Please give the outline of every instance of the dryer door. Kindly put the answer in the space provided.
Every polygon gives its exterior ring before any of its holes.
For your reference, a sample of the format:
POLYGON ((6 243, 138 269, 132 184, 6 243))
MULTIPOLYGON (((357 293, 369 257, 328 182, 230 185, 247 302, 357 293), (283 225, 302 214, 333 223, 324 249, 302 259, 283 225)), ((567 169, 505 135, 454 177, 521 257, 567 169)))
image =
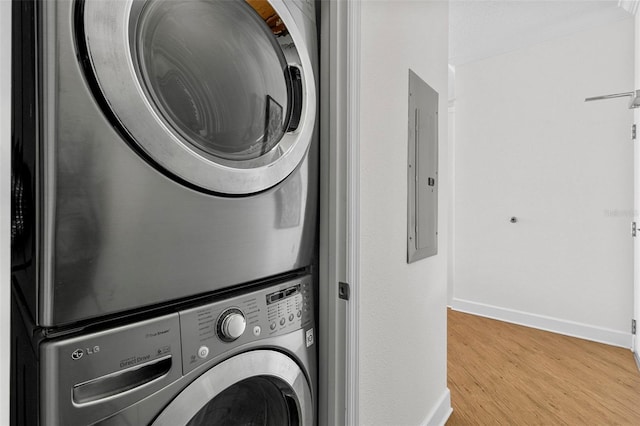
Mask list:
POLYGON ((84 67, 105 112, 136 149, 167 174, 191 185, 211 192, 237 195, 255 193, 275 185, 288 176, 304 158, 314 132, 316 109, 315 79, 304 33, 283 1, 247 0, 84 0, 78 7, 78 45, 84 57, 84 67))
POLYGON ((311 390, 304 373, 292 359, 281 353, 269 350, 257 350, 235 356, 217 365, 199 377, 178 395, 153 422, 151 426, 199 426, 219 424, 244 426, 259 425, 265 426, 314 425, 311 390))

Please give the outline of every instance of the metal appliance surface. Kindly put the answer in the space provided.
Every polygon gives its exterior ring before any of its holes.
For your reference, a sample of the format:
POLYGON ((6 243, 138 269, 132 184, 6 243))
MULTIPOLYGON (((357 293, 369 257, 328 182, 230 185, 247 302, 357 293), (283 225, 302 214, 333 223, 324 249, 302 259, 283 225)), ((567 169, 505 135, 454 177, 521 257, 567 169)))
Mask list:
POLYGON ((38 405, 21 411, 37 413, 38 426, 71 425, 194 425, 215 424, 246 425, 253 424, 286 426, 315 424, 317 366, 314 331, 313 291, 310 275, 223 300, 192 307, 150 319, 94 332, 41 342, 37 350, 40 389, 25 389, 24 394, 38 394, 38 405))
POLYGON ((61 0, 42 2, 14 2, 13 72, 14 132, 12 151, 12 278, 38 327, 59 327, 206 294, 308 268, 314 258, 317 228, 316 30, 312 2, 304 0, 232 0, 173 1, 149 0, 61 0))

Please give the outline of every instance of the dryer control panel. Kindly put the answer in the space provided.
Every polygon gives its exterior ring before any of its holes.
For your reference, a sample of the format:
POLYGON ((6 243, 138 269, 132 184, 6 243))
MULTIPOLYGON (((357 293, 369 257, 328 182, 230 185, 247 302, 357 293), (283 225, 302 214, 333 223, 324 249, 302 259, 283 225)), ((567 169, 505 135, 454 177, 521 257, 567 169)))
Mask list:
POLYGON ((244 344, 285 334, 313 326, 314 317, 313 310, 313 295, 310 275, 299 278, 242 295, 190 309, 180 312, 181 335, 182 339, 183 375, 218 356, 244 344))

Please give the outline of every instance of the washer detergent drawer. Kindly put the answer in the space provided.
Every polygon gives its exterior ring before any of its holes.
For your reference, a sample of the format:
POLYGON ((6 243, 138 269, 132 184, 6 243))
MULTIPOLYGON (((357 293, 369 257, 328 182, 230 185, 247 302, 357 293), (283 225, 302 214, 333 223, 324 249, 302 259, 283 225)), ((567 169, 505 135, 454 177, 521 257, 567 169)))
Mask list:
POLYGON ((170 384, 182 376, 182 366, 180 344, 180 330, 178 313, 158 318, 70 339, 48 342, 41 346, 42 403, 40 420, 42 425, 68 425, 92 424, 123 409, 170 384))
POLYGON ((169 355, 165 357, 158 359, 117 372, 73 386, 73 403, 79 405, 102 400, 115 395, 119 395, 131 390, 138 388, 154 381, 166 375, 171 370, 172 362, 172 357, 169 355))

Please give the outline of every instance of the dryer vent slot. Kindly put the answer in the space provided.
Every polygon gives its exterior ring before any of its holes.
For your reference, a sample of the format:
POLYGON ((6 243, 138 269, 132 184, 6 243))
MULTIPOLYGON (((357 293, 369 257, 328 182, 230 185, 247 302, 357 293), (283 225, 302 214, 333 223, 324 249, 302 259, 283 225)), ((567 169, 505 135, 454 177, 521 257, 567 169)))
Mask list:
POLYGON ((172 360, 170 356, 144 364, 133 367, 79 384, 73 386, 73 402, 78 405, 90 403, 126 392, 147 384, 167 374, 171 370, 172 360))

